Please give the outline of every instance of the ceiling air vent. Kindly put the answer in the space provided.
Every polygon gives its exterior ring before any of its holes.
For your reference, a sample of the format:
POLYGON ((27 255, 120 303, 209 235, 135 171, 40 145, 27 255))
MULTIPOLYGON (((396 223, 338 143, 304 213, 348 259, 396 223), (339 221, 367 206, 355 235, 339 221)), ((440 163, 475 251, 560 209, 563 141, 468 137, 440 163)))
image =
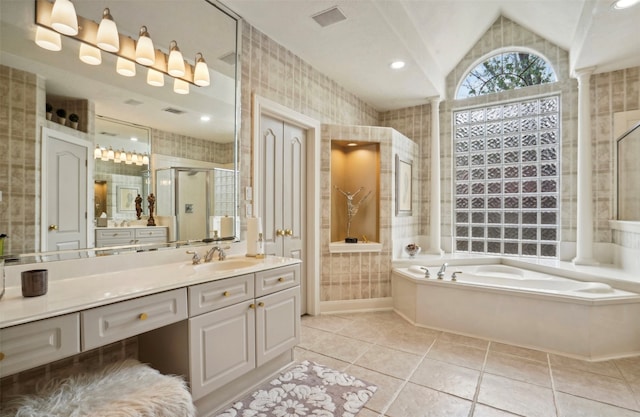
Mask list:
POLYGON ((174 108, 168 107, 161 110, 163 111, 174 114, 180 115, 185 113, 185 111, 174 108))
POLYGON ((236 55, 234 51, 232 51, 218 58, 220 60, 229 65, 235 65, 236 61, 236 55))
POLYGON ((311 16, 321 27, 326 27, 333 24, 341 21, 346 20, 346 16, 342 12, 337 6, 331 8, 311 16))
POLYGON ((99 135, 114 137, 118 136, 117 135, 116 133, 106 131, 103 131, 99 132, 99 135))
POLYGON ((135 106, 143 104, 143 102, 133 99, 129 99, 124 102, 124 103, 130 105, 135 106))

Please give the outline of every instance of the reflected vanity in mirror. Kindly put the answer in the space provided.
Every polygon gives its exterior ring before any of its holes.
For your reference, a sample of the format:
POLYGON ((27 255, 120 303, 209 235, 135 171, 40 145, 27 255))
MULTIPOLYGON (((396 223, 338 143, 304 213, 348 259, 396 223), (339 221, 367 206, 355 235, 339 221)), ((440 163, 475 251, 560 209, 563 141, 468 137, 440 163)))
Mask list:
MULTIPOLYGON (((96 231, 102 229, 100 218, 107 218, 107 227, 138 226, 135 200, 139 193, 142 201, 141 223, 148 215, 147 195, 155 192, 158 206, 177 203, 163 201, 156 190, 156 170, 182 168, 237 172, 236 130, 237 82, 237 43, 238 19, 222 5, 208 1, 176 2, 176 7, 149 10, 149 2, 119 1, 73 1, 79 19, 98 22, 105 7, 109 7, 124 45, 136 45, 141 27, 146 26, 158 56, 168 56, 172 41, 178 42, 187 68, 193 69, 203 57, 211 79, 208 87, 189 83, 186 90, 176 85, 174 77, 162 73, 155 84, 149 66, 128 62, 135 73, 121 74, 122 57, 100 49, 100 65, 88 65, 79 59, 80 49, 86 49, 86 42, 62 34, 59 52, 43 49, 34 42, 38 28, 36 9, 47 0, 3 1, 0 5, 1 31, 0 74, 12 97, 13 117, 8 120, 10 136, 8 154, 21 157, 21 161, 0 159, 0 169, 6 170, 12 180, 3 194, 4 217, 0 217, 0 232, 11 236, 5 243, 5 252, 14 255, 60 249, 69 250, 96 247, 96 231), (97 149, 109 151, 147 156, 148 164, 137 165, 111 159, 94 158, 97 149), (68 119, 61 123, 56 111, 77 115, 78 125, 73 128, 68 119), (55 195, 46 181, 57 175, 62 192, 55 195), (71 231, 78 235, 64 240, 50 240, 50 236, 63 236, 71 231), (81 167, 85 158, 86 171, 72 169, 71 161, 81 167), (131 129, 138 130, 138 142, 131 141, 131 129), (69 195, 70 189, 79 189, 78 195, 69 195)), ((232 235, 237 237, 237 175, 229 175, 233 182, 219 199, 215 193, 223 188, 210 187, 209 207, 224 199, 223 215, 210 208, 204 229, 195 232, 199 239, 212 237, 220 216, 233 217, 232 235)), ((177 240, 180 219, 175 211, 165 213, 168 228, 167 241, 177 240)), ((201 207, 191 205, 192 214, 201 207)))

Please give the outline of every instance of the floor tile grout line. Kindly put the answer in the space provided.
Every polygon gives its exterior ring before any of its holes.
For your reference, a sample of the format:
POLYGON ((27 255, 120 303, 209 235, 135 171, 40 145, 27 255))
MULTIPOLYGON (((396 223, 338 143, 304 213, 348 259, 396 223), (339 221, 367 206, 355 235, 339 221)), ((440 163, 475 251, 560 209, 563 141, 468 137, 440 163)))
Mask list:
POLYGON ((635 392, 631 383, 625 374, 620 367, 617 361, 613 360, 613 364, 616 368, 622 377, 623 381, 624 381, 627 388, 629 389, 636 404, 636 409, 633 411, 640 411, 640 396, 635 394, 635 392))
POLYGON ((548 367, 550 380, 553 399, 554 408, 555 410, 556 416, 560 417, 560 409, 558 405, 558 392, 556 388, 555 381, 553 374, 553 370, 551 364, 551 359, 549 354, 547 354, 547 365, 548 367))
POLYGON ((472 417, 475 412, 475 409, 479 395, 484 374, 488 358, 491 345, 491 341, 489 341, 486 347, 484 361, 483 359, 483 364, 480 370, 479 374, 476 388, 473 399, 472 399, 468 417, 472 417))

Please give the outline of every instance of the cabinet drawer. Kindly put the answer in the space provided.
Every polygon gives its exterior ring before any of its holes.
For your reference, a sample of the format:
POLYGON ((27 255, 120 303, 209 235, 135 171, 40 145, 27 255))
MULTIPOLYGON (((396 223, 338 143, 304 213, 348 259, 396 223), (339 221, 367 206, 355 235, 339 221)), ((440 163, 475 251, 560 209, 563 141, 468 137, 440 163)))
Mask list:
POLYGON ((82 349, 87 350, 158 328, 187 318, 187 301, 185 288, 171 291, 113 304, 81 312, 82 326, 82 349))
POLYGON ((206 283, 189 287, 189 316, 191 317, 251 299, 254 297, 254 278, 253 274, 248 274, 240 276, 206 283))
POLYGON ((0 330, 0 378, 9 375, 70 356, 80 352, 80 327, 78 314, 70 314, 7 328, 0 330))
POLYGON ((105 239, 115 239, 119 241, 128 241, 134 239, 134 230, 132 229, 123 228, 118 230, 104 230, 96 229, 96 238, 100 240, 105 239))
POLYGON ((161 228, 150 227, 145 229, 144 228, 136 229, 135 234, 137 239, 150 239, 156 241, 166 240, 167 236, 167 229, 163 227, 161 228))
POLYGON ((298 285, 300 284, 300 266, 298 264, 259 272, 255 273, 256 291, 256 297, 268 294, 298 285))

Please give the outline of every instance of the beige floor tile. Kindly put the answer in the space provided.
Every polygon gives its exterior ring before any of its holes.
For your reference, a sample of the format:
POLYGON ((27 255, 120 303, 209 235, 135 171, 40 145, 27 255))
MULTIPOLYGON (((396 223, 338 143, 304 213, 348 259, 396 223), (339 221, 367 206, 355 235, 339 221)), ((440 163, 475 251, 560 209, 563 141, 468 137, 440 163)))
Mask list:
POLYGON ((418 365, 422 358, 421 356, 381 346, 375 345, 369 348, 363 355, 359 357, 355 364, 356 365, 398 378, 404 379, 408 378, 418 365))
POLYGON ((363 408, 357 415, 357 417, 383 417, 383 415, 378 412, 376 412, 366 408, 363 408))
POLYGON ((304 315, 301 320, 301 324, 304 326, 312 327, 314 328, 331 332, 336 332, 348 325, 352 321, 335 315, 322 315, 314 316, 304 315))
POLYGON ((553 354, 549 355, 552 370, 559 367, 566 368, 570 368, 616 378, 621 378, 622 376, 618 368, 613 360, 608 361, 590 362, 553 354))
POLYGON ((438 339, 427 354, 427 358, 438 360, 453 364, 480 370, 482 369, 485 360, 486 350, 449 342, 438 339))
POLYGON ((442 333, 438 340, 469 346, 480 349, 487 349, 489 342, 486 340, 473 337, 446 332, 442 332, 442 333))
POLYGON ((481 404, 476 404, 474 410, 473 417, 518 417, 517 415, 481 404))
POLYGON ((624 379, 614 378, 585 371, 569 368, 558 368, 552 370, 552 376, 554 380, 555 389, 562 392, 595 400, 621 407, 633 409, 639 409, 633 394, 624 379))
POLYGON ((614 362, 623 375, 627 381, 640 381, 640 355, 635 357, 625 358, 614 360, 614 362))
POLYGON ((400 390, 404 383, 403 380, 399 379, 368 369, 353 365, 350 365, 345 372, 367 382, 377 386, 377 391, 366 404, 366 408, 374 411, 380 413, 387 409, 400 390))
POLYGON ((515 356, 521 357, 526 359, 538 361, 543 362, 546 364, 548 363, 548 354, 542 351, 525 348, 511 345, 497 342, 491 342, 489 350, 492 351, 509 354, 515 356))
POLYGON ((411 382, 437 390, 471 400, 474 398, 480 373, 479 371, 443 362, 425 358, 414 373, 410 378, 411 382))
POLYGON ((418 355, 424 355, 431 347, 438 336, 438 333, 430 329, 410 328, 399 328, 395 327, 392 329, 378 330, 380 336, 377 341, 378 344, 418 355))
POLYGON ((314 352, 322 354, 345 362, 353 363, 373 345, 369 343, 339 335, 329 333, 329 336, 322 337, 315 341, 308 349, 314 352))
POLYGON ((346 362, 333 358, 314 352, 306 350, 296 347, 294 350, 294 360, 298 361, 302 361, 306 360, 315 362, 323 365, 335 370, 344 371, 351 363, 346 362))
POLYGON ((460 398, 411 383, 407 383, 398 396, 386 412, 389 417, 468 417, 472 402, 460 398))
POLYGON ((553 395, 551 389, 528 383, 490 374, 484 374, 482 380, 478 398, 478 402, 502 410, 529 417, 552 417, 556 416, 553 395))
POLYGON ((360 320, 350 320, 348 324, 336 332, 337 334, 372 343, 376 343, 381 339, 380 326, 375 324, 360 320))
POLYGON ((333 335, 332 333, 305 326, 301 326, 301 338, 300 342, 298 346, 304 349, 308 349, 312 346, 320 342, 321 340, 332 337, 333 335))
POLYGON ((558 417, 640 417, 640 413, 633 411, 590 400, 558 392, 556 396, 558 409, 558 417))
POLYGON ((484 370, 486 372, 514 379, 551 388, 551 380, 548 364, 506 354, 490 351, 488 355, 484 370))

